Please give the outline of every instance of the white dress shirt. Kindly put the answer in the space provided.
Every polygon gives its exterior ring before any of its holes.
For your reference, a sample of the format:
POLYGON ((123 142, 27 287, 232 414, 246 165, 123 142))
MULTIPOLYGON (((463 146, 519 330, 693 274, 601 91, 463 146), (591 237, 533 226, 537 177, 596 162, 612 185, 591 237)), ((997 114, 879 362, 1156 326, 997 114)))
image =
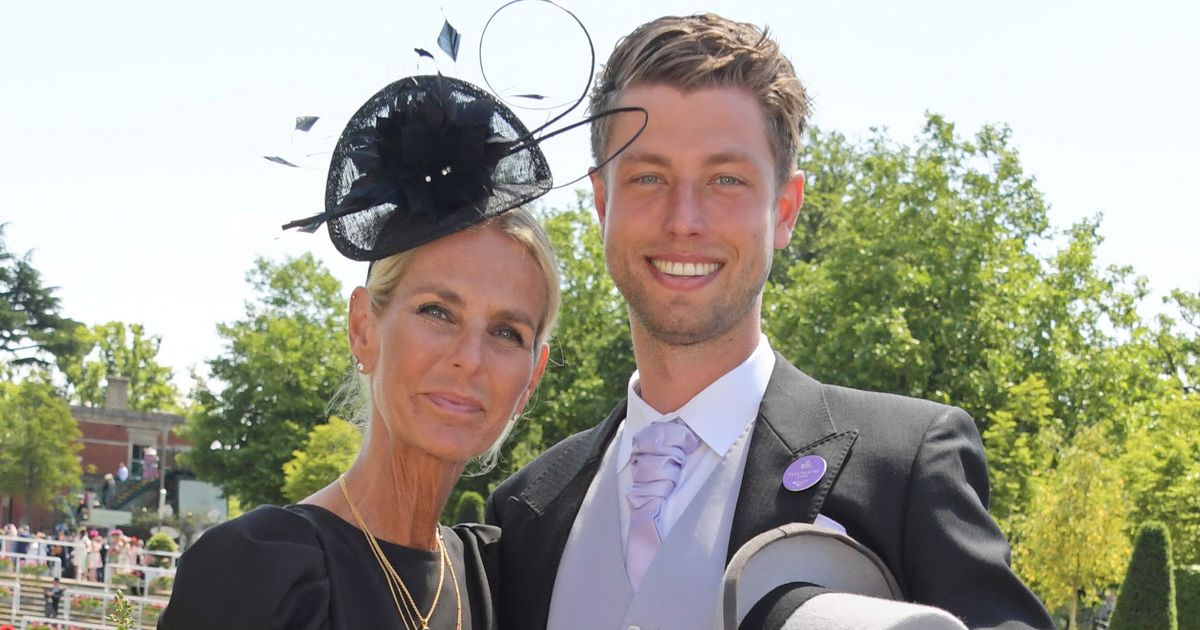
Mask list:
MULTIPOLYGON (((775 365, 775 355, 765 335, 760 335, 759 343, 750 357, 707 387, 678 409, 660 413, 644 401, 639 392, 639 373, 635 371, 629 381, 627 414, 609 448, 617 448, 616 461, 618 466, 619 512, 621 526, 622 546, 626 547, 631 509, 625 497, 632 487, 632 468, 629 464, 633 436, 653 422, 668 421, 678 417, 698 436, 702 443, 687 459, 676 488, 665 501, 658 520, 660 535, 664 541, 673 526, 732 446, 749 428, 756 419, 767 385, 775 365)), ((740 449, 740 457, 745 459, 750 449, 740 449)))

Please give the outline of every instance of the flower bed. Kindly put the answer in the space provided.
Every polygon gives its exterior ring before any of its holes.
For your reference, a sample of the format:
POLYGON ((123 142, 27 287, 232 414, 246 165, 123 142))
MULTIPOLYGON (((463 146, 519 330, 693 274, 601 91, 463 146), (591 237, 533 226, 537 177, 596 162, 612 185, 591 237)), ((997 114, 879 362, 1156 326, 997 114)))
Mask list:
POLYGON ((90 596, 75 596, 71 602, 71 609, 81 615, 91 616, 95 614, 103 608, 103 598, 90 596))

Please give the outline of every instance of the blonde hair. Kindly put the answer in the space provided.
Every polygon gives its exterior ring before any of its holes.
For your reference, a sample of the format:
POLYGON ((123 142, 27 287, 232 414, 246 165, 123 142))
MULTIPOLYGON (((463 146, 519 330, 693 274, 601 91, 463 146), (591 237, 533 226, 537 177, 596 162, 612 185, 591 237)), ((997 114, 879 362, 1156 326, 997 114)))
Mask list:
MULTIPOLYGON (((533 346, 535 354, 546 343, 556 323, 561 299, 560 283, 556 259, 549 238, 536 218, 526 208, 516 208, 464 229, 475 230, 496 228, 523 246, 533 258, 543 276, 546 292, 546 305, 537 329, 533 346)), ((373 314, 380 316, 390 303, 395 288, 403 276, 416 248, 373 262, 365 286, 373 314)), ((341 410, 350 421, 364 430, 370 423, 370 391, 368 377, 352 370, 331 402, 330 409, 341 410)), ((482 474, 494 467, 501 448, 519 416, 512 417, 495 443, 486 451, 472 460, 475 469, 470 474, 482 474)))
MULTIPOLYGON (((684 17, 666 16, 644 24, 619 41, 599 76, 590 98, 589 114, 593 115, 616 107, 622 90, 636 85, 661 84, 686 92, 702 89, 730 87, 743 88, 755 97, 765 117, 767 137, 776 163, 778 183, 783 184, 793 173, 800 139, 809 111, 809 99, 791 64, 767 30, 709 13, 684 17)), ((592 123, 591 146, 595 163, 600 165, 608 156, 611 117, 603 117, 592 123)))

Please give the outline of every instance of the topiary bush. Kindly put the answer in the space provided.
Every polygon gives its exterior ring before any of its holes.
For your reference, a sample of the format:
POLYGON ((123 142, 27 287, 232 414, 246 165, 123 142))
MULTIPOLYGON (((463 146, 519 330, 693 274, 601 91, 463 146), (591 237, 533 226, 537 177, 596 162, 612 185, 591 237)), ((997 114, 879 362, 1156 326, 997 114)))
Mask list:
POLYGON ((467 490, 463 492, 460 497, 456 508, 455 519, 455 523, 482 523, 484 519, 484 499, 479 493, 467 490))
POLYGON ((1130 563, 1118 595, 1113 615, 1110 621, 1109 630, 1178 630, 1171 545, 1169 532, 1163 523, 1148 520, 1139 527, 1130 563))
POLYGON ((1176 600, 1177 610, 1178 630, 1200 630, 1200 567, 1177 569, 1175 576, 1176 600))

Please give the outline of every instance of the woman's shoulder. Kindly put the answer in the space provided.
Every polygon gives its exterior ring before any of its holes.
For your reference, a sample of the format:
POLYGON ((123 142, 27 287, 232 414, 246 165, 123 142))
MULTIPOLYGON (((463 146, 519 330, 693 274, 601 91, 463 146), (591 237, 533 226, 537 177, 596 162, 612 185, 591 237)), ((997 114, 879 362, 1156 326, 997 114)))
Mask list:
POLYGON ((318 527, 311 514, 301 506, 278 507, 263 506, 206 531, 180 558, 171 599, 163 615, 159 628, 269 628, 276 627, 319 628, 328 621, 329 586, 324 553, 318 534, 318 527))

